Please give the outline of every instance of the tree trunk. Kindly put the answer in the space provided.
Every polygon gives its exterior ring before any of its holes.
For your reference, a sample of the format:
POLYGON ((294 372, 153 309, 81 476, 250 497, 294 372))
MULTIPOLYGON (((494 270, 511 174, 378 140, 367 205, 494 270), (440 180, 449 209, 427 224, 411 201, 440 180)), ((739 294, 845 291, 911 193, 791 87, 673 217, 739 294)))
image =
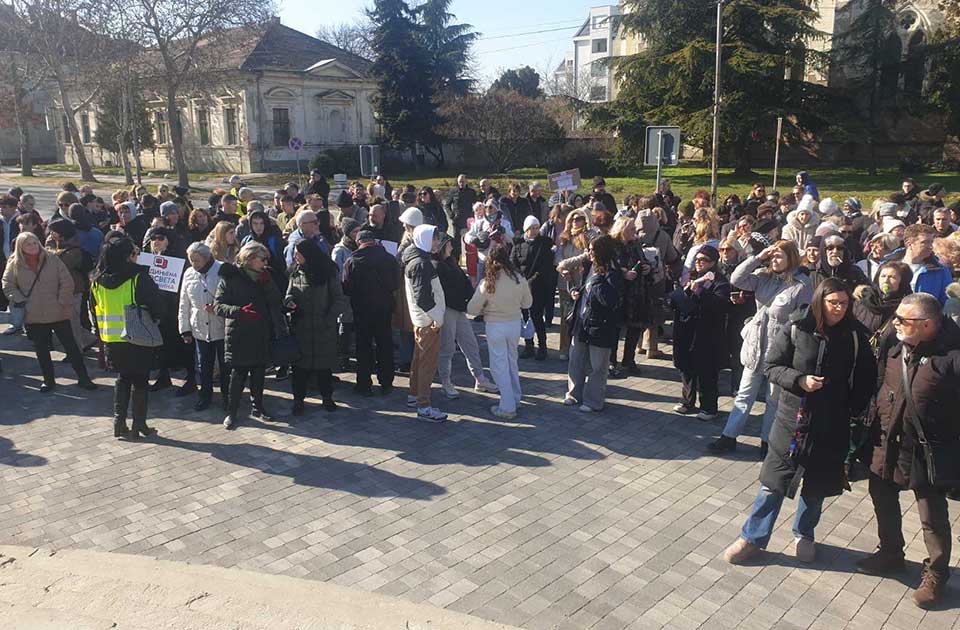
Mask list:
POLYGON ((174 87, 169 87, 166 96, 166 105, 171 137, 170 139, 173 149, 174 160, 178 178, 178 185, 185 187, 189 187, 189 175, 186 162, 183 154, 182 137, 182 127, 178 109, 176 105, 176 92, 174 87))
POLYGON ((140 126, 140 120, 139 116, 135 116, 132 105, 132 92, 128 82, 125 86, 125 97, 123 105, 124 109, 127 113, 128 119, 133 121, 133 127, 131 135, 135 167, 136 184, 142 185, 142 166, 140 148, 139 135, 141 131, 140 126))
POLYGON ((30 144, 29 123, 27 112, 24 111, 25 104, 23 100, 24 95, 18 74, 14 74, 13 97, 13 106, 18 135, 21 172, 21 176, 26 177, 33 177, 33 172, 32 154, 30 144))
POLYGON ((750 148, 751 138, 738 139, 735 145, 735 175, 739 177, 747 177, 753 174, 751 169, 752 163, 751 146, 750 148))
POLYGON ((127 148, 125 142, 128 133, 129 125, 129 118, 127 114, 127 109, 125 105, 125 99, 121 101, 120 122, 120 133, 117 139, 117 144, 119 151, 121 161, 125 176, 125 181, 127 186, 132 186, 134 182, 127 153, 127 148))
POLYGON ((87 158, 80 134, 76 124, 75 116, 76 112, 70 103, 67 92, 62 78, 58 76, 56 80, 61 102, 64 112, 67 125, 67 130, 74 153, 75 159, 80 169, 80 177, 81 181, 95 182, 97 181, 87 158))

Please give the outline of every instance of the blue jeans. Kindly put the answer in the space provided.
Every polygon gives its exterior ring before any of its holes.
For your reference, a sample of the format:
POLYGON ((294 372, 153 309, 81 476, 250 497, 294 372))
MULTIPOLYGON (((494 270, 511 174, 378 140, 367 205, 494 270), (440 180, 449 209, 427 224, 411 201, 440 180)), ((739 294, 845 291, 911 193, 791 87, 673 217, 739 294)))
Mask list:
MULTIPOLYGON (((761 548, 765 548, 768 544, 785 497, 762 484, 749 516, 743 526, 741 536, 748 542, 761 548)), ((793 531, 795 537, 814 540, 814 530, 820 519, 824 499, 820 497, 814 498, 800 495, 793 531)))
MULTIPOLYGON (((765 379, 762 369, 752 370, 745 367, 741 376, 740 385, 724 428, 722 434, 730 438, 736 439, 742 432, 749 417, 752 406, 756 400, 765 379)), ((761 441, 767 442, 778 405, 780 390, 778 386, 769 383, 761 431, 761 441)))

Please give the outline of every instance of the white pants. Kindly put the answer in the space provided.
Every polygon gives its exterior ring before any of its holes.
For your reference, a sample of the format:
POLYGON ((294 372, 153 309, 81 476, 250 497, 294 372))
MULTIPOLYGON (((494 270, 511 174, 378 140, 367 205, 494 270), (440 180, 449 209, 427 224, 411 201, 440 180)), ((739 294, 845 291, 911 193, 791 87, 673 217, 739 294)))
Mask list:
POLYGON ((499 408, 502 412, 511 413, 516 411, 522 395, 519 377, 518 362, 518 347, 521 331, 521 319, 509 322, 486 322, 485 325, 490 363, 490 370, 494 380, 500 391, 500 399, 499 408))
POLYGON ((478 342, 471 323, 467 318, 465 313, 446 307, 443 326, 441 330, 441 344, 439 354, 438 374, 442 384, 451 379, 451 371, 452 359, 458 346, 464 355, 469 369, 476 381, 484 381, 483 366, 478 342))

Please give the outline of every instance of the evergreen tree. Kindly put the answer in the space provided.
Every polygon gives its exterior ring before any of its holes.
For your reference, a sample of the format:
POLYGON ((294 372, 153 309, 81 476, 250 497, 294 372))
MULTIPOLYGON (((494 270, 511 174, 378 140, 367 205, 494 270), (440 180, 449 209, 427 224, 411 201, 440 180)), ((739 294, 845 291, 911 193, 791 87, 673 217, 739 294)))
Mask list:
MULTIPOLYGON (((772 139, 777 117, 784 117, 786 137, 798 138, 825 128, 835 113, 826 88, 804 80, 806 63, 823 63, 816 53, 805 49, 805 43, 823 36, 813 27, 818 15, 807 0, 730 0, 723 8, 720 156, 734 161, 738 175, 750 172, 752 147, 760 141, 772 139)), ((646 45, 645 50, 616 62, 621 88, 616 100, 587 112, 590 125, 617 133, 617 158, 622 165, 634 165, 642 154, 644 127, 651 124, 679 124, 686 143, 710 152, 712 136, 716 0, 627 0, 628 9, 622 19, 622 27, 641 34, 646 45)))
POLYGON ((934 34, 927 49, 930 56, 930 66, 928 81, 927 103, 944 115, 947 133, 960 136, 960 0, 942 0, 938 5, 944 16, 944 23, 934 34))
POLYGON ((529 66, 525 66, 518 69, 509 69, 503 72, 493 83, 490 88, 491 91, 502 90, 514 91, 528 98, 538 98, 544 95, 540 85, 541 78, 538 72, 529 66))
POLYGON ((448 11, 452 0, 427 0, 414 10, 419 23, 424 44, 429 52, 438 90, 442 93, 451 93, 457 97, 470 93, 476 81, 469 77, 470 48, 479 36, 469 24, 452 24, 456 16, 448 11))
MULTIPOLYGON (((118 153, 122 150, 119 143, 123 121, 123 92, 119 85, 103 92, 98 102, 97 111, 97 128, 95 132, 95 142, 104 149, 113 153, 118 153)), ((132 107, 128 114, 130 118, 123 139, 123 146, 128 151, 132 151, 133 145, 133 132, 135 128, 141 149, 154 149, 154 140, 152 128, 144 102, 138 94, 134 94, 132 100, 132 107)))

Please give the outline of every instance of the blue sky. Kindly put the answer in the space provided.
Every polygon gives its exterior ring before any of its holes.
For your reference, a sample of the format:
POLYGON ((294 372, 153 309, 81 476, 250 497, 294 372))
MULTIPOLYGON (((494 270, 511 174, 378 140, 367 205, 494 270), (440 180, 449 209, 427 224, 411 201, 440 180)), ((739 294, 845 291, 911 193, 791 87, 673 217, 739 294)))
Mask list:
MULTIPOLYGON (((548 63, 555 67, 562 61, 565 52, 572 49, 572 36, 586 18, 590 3, 570 0, 558 0, 551 2, 543 0, 454 0, 451 8, 459 23, 469 23, 484 37, 475 45, 476 71, 484 86, 498 75, 498 70, 530 65, 542 74, 548 63)), ((281 0, 281 23, 312 35, 324 23, 350 22, 359 17, 372 0, 281 0)))

